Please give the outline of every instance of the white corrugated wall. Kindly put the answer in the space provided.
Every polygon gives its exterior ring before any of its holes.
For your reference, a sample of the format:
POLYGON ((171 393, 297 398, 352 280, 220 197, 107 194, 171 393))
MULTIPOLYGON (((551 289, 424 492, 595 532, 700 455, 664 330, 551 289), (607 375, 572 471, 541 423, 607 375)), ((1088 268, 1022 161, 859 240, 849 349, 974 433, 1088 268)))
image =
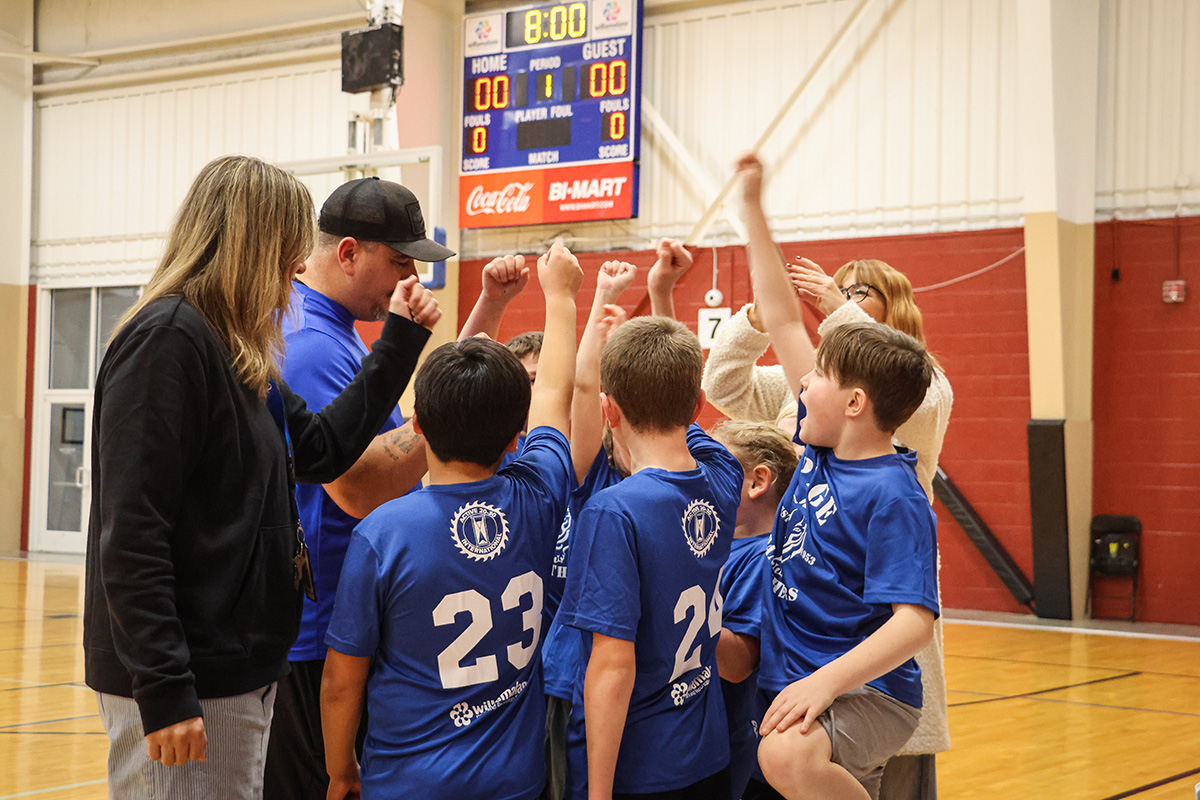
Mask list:
POLYGON ((1102 0, 1101 5, 1100 50, 1100 84, 1097 138, 1097 214, 1103 219, 1114 215, 1121 218, 1163 217, 1200 214, 1200 4, 1194 0, 1102 0))
MULTIPOLYGON (((872 0, 863 18, 764 150, 773 178, 767 200, 781 239, 828 238, 1020 225, 1022 192, 1019 177, 1015 0, 872 0)), ((352 104, 366 102, 339 92, 337 63, 325 62, 236 75, 42 99, 37 102, 37 131, 34 274, 39 279, 122 281, 149 268, 170 218, 197 168, 215 155, 239 151, 282 162, 343 154, 346 150, 346 119, 352 104)), ((582 249, 640 246, 661 235, 685 236, 708 205, 704 183, 723 185, 738 153, 757 139, 858 0, 754 0, 647 17, 645 28, 644 95, 707 174, 690 175, 653 125, 643 127, 641 218, 626 222, 573 225, 564 232, 582 249)), ((1200 4, 1192 0, 1102 0, 1098 120, 1078 122, 1098 125, 1097 208, 1102 217, 1196 213, 1200 191, 1200 4)), ((463 237, 464 256, 535 247, 560 229, 473 231, 463 237)), ((458 131, 458 97, 441 104, 447 130, 458 131)), ((731 228, 720 218, 710 232, 713 241, 731 241, 731 228)), ((444 143, 448 153, 457 153, 458 141, 444 143)))

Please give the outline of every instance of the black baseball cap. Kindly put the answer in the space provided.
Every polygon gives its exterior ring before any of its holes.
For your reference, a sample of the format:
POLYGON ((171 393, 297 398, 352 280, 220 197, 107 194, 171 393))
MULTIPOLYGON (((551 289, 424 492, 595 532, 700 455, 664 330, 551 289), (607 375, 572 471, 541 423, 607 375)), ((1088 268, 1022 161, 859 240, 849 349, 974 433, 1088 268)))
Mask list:
POLYGON ((418 198, 408 189, 397 183, 372 177, 350 181, 339 186, 324 203, 319 216, 318 227, 322 232, 367 241, 382 242, 403 255, 425 262, 438 262, 454 256, 455 252, 426 237, 425 226, 418 198))

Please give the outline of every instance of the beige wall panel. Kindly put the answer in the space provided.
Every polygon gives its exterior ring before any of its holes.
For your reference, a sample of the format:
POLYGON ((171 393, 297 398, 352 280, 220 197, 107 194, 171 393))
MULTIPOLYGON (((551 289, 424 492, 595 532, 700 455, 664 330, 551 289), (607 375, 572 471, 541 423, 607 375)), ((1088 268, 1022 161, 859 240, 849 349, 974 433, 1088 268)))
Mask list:
POLYGON ((0 347, 0 552, 10 552, 18 549, 20 541, 20 524, 24 482, 26 338, 29 292, 28 286, 0 283, 0 342, 5 344, 0 347))

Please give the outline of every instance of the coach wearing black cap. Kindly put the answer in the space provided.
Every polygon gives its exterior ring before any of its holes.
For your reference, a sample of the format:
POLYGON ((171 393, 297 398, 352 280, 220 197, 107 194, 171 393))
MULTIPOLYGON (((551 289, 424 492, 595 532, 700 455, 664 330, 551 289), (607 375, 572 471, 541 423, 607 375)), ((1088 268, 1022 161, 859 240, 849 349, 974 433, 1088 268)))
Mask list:
MULTIPOLYGON (((436 262, 456 255, 453 251, 427 238, 421 207, 415 195, 403 185, 370 177, 342 184, 326 201, 320 213, 318 242, 295 284, 291 312, 284 326, 286 349, 282 372, 290 388, 316 410, 326 405, 356 376, 367 350, 354 327, 355 320, 372 321, 385 318, 396 282, 416 276, 415 261, 436 262)), ((266 763, 264 793, 266 800, 304 798, 324 799, 328 788, 320 716, 320 683, 326 649, 324 640, 350 535, 357 522, 375 507, 414 488, 426 471, 425 446, 397 408, 367 451, 345 475, 325 486, 297 484, 296 498, 311 557, 317 593, 317 602, 305 602, 299 638, 289 654, 291 674, 279 682, 266 763)))

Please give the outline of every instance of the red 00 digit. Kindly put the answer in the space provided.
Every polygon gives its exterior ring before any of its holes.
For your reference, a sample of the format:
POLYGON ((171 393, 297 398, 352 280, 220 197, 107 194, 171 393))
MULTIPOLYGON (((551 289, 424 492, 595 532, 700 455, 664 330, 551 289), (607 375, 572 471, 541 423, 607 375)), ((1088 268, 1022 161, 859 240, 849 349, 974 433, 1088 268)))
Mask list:
POLYGON ((474 84, 474 109, 477 111, 485 111, 491 108, 492 98, 492 87, 491 80, 486 76, 477 79, 474 84))
POLYGON ((592 98, 605 96, 608 92, 608 69, 605 63, 598 62, 592 64, 589 69, 589 94, 592 98))
POLYGON ((509 95, 510 79, 508 75, 497 75, 492 80, 492 99, 493 107, 497 109, 506 108, 509 104, 509 95))
POLYGON ((610 95, 617 96, 624 94, 627 89, 627 62, 624 60, 617 60, 610 63, 608 67, 608 92, 610 95))

